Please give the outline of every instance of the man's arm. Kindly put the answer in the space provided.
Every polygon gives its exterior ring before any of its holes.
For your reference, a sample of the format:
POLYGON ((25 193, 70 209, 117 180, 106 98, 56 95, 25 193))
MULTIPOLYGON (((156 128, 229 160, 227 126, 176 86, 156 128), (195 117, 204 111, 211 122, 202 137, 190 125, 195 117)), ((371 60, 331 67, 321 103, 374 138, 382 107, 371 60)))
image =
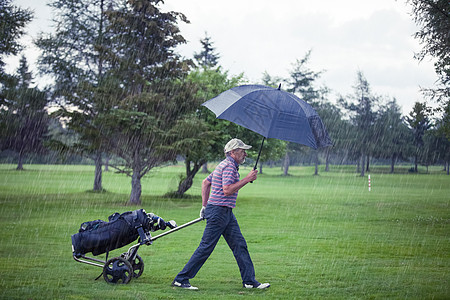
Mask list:
POLYGON ((202 183, 202 206, 206 207, 209 198, 211 187, 211 182, 206 179, 204 179, 202 183))
POLYGON ((229 196, 235 193, 239 190, 249 182, 253 181, 257 179, 257 174, 258 170, 252 170, 246 177, 239 181, 233 184, 228 185, 224 185, 223 188, 224 194, 225 196, 229 196))

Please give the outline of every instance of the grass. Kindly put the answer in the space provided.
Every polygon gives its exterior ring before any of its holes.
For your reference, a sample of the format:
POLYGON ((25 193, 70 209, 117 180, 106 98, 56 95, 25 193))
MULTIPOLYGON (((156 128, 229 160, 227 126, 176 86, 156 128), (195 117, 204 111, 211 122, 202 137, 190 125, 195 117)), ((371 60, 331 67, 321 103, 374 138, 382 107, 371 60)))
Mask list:
MULTIPOLYGON (((145 263, 144 275, 126 285, 109 285, 102 279, 94 280, 101 272, 100 268, 78 263, 72 259, 70 236, 76 232, 82 222, 98 219, 106 220, 111 213, 137 209, 126 205, 130 190, 130 178, 110 172, 103 175, 104 193, 92 193, 93 166, 58 166, 26 165, 26 171, 15 171, 13 165, 0 165, 0 295, 1 299, 238 299, 245 298, 256 299, 450 299, 450 177, 443 174, 438 168, 430 169, 431 174, 386 174, 382 168, 376 168, 371 172, 372 192, 367 191, 367 178, 362 178, 353 173, 354 167, 332 167, 332 171, 312 177, 313 167, 297 167, 289 169, 292 176, 283 177, 279 168, 266 168, 255 183, 247 185, 240 193, 237 207, 234 211, 248 244, 255 267, 258 280, 272 283, 267 291, 242 290, 239 270, 225 242, 221 240, 210 258, 191 283, 199 287, 199 291, 176 290, 169 285, 188 260, 200 241, 205 223, 200 223, 155 241, 153 245, 140 247, 139 252, 145 263)), ((174 219, 181 224, 197 218, 200 207, 200 183, 204 176, 198 175, 187 199, 170 199, 161 196, 175 188, 179 175, 184 169, 179 165, 156 170, 143 179, 142 207, 167 219, 174 219)), ((121 255, 127 247, 111 252, 110 257, 121 255)), ((245 176, 249 168, 241 168, 241 174, 245 176)))

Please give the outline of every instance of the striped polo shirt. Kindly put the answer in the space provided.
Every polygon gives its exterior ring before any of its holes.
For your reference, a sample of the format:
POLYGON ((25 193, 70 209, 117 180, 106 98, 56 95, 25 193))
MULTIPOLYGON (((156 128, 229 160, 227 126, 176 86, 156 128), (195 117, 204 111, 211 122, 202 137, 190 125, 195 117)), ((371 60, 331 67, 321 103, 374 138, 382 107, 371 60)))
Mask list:
POLYGON ((223 190, 223 185, 229 185, 235 183, 239 181, 238 165, 232 157, 227 156, 227 158, 221 162, 211 174, 207 178, 208 181, 211 182, 211 193, 207 203, 220 206, 226 206, 232 208, 236 207, 237 192, 229 196, 225 196, 223 190))

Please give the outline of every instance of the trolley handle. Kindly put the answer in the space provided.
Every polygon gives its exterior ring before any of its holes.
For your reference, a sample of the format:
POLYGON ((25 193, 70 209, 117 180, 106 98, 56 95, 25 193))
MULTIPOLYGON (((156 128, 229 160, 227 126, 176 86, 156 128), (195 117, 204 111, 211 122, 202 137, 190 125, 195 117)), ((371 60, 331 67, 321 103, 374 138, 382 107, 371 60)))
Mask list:
POLYGON ((179 230, 204 220, 203 216, 182 225, 176 227, 170 230, 153 237, 150 240, 151 242, 159 238, 172 233, 179 230))

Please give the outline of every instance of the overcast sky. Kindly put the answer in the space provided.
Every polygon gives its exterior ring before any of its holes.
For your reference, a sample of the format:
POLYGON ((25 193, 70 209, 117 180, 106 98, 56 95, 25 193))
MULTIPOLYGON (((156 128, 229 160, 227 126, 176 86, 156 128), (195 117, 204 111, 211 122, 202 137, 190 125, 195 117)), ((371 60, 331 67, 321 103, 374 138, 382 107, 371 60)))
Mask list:
MULTIPOLYGON (((164 10, 182 12, 190 20, 190 24, 180 23, 181 34, 185 37, 188 43, 178 48, 179 53, 188 58, 192 58, 194 52, 202 51, 200 41, 207 32, 220 56, 219 64, 231 74, 235 75, 243 72, 250 83, 260 83, 264 70, 272 76, 288 77, 288 73, 297 59, 303 58, 308 50, 312 50, 309 68, 315 71, 324 71, 319 81, 319 85, 325 85, 332 90, 330 97, 333 101, 340 95, 352 94, 357 71, 362 71, 371 86, 373 94, 396 98, 404 113, 409 113, 415 101, 424 101, 419 87, 431 87, 436 79, 432 62, 428 60, 419 62, 412 56, 422 48, 413 36, 417 29, 410 15, 411 8, 405 4, 405 0, 321 0, 317 1, 295 0, 230 0, 224 1, 202 0, 167 0, 160 7, 164 10)), ((51 10, 45 4, 45 0, 13 0, 16 5, 34 10, 36 19, 27 27, 28 36, 23 39, 26 44, 30 44, 39 31, 50 31, 51 10)), ((37 57, 37 51, 29 47, 25 52, 32 65, 37 57)), ((8 72, 18 67, 18 59, 9 59, 8 72)))

